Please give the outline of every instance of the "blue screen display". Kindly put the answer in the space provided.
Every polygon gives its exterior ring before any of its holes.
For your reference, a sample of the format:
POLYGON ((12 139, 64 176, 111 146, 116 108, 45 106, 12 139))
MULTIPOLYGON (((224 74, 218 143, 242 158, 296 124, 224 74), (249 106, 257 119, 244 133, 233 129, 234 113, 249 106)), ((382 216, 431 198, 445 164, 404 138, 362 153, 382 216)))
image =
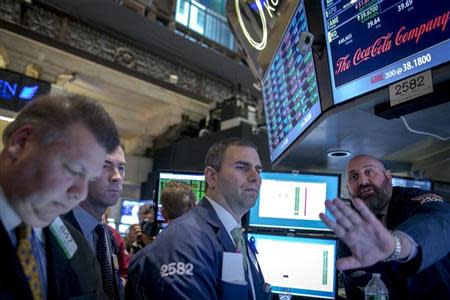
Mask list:
POLYGON ((324 202, 328 199, 333 199, 339 195, 340 175, 335 175, 278 173, 263 172, 261 174, 262 182, 259 196, 254 207, 250 209, 249 218, 249 226, 309 230, 329 230, 319 218, 319 213, 324 212, 328 214, 325 210, 324 202))
POLYGON ((432 1, 414 0, 366 0, 350 1, 322 0, 323 15, 327 44, 333 94, 335 104, 342 102, 439 65, 450 61, 450 1, 432 1))
POLYGON ((392 178, 392 185, 395 186, 410 188, 416 188, 421 189, 425 191, 431 191, 432 187, 430 186, 432 185, 430 181, 426 180, 416 180, 411 178, 393 177, 392 178))
POLYGON ((307 297, 335 299, 336 291, 336 271, 335 267, 336 255, 336 240, 312 237, 296 237, 249 233, 248 237, 255 245, 258 252, 257 256, 262 272, 267 283, 271 284, 273 293, 297 295, 307 297))
POLYGON ((310 50, 302 54, 297 48, 301 33, 309 31, 303 1, 299 1, 298 5, 276 52, 267 70, 263 80, 263 90, 265 113, 267 126, 271 161, 275 161, 300 135, 310 125, 321 115, 321 108, 313 55, 310 50))

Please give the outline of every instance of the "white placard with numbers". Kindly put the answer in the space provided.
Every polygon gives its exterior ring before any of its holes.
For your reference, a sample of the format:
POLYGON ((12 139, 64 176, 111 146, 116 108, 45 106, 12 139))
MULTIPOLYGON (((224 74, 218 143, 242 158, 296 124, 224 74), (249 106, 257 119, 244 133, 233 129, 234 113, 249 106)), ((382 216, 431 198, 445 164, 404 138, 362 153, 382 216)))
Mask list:
POLYGON ((389 86, 390 102, 391 107, 410 100, 429 93, 433 93, 433 86, 431 74, 431 70, 428 70, 405 79, 397 82, 389 86))

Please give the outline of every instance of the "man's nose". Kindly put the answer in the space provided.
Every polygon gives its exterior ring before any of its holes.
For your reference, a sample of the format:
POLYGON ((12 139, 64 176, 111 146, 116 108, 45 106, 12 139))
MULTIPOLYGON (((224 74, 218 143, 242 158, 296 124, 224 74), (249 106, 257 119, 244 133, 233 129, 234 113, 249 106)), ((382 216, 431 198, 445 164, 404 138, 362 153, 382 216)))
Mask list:
POLYGON ((249 171, 248 181, 249 180, 251 182, 259 182, 261 181, 260 172, 257 170, 253 168, 249 171))
POLYGON ((359 177, 358 182, 359 186, 364 186, 368 184, 369 182, 368 177, 363 174, 362 173, 359 177))
POLYGON ((85 199, 87 195, 88 185, 88 180, 85 178, 81 177, 77 177, 76 179, 68 191, 69 198, 77 201, 81 201, 85 199))
POLYGON ((109 179, 113 182, 117 182, 123 180, 123 177, 120 172, 117 168, 114 168, 113 173, 112 172, 111 179, 109 179))

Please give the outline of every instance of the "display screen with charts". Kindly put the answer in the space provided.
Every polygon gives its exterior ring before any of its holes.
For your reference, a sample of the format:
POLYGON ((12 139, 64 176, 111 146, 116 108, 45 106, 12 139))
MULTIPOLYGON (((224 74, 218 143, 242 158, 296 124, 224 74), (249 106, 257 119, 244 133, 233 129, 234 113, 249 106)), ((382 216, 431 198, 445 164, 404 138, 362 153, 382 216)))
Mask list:
POLYGON ((190 172, 178 171, 160 171, 158 179, 156 197, 158 205, 157 208, 157 220, 162 222, 165 221, 161 213, 161 205, 160 201, 161 193, 164 188, 169 182, 174 181, 181 182, 186 184, 190 186, 196 197, 198 202, 202 199, 205 193, 206 185, 205 178, 203 173, 190 172))
POLYGON ((257 258, 266 282, 272 286, 272 293, 296 295, 304 297, 334 299, 336 294, 336 270, 335 266, 336 254, 336 240, 332 239, 305 236, 303 237, 284 236, 264 234, 249 233, 248 238, 255 243, 257 251, 257 258))
POLYGON ((264 172, 261 174, 262 182, 260 192, 255 206, 250 210, 249 217, 249 226, 254 227, 264 227, 324 231, 329 230, 319 218, 319 213, 326 212, 324 203, 326 199, 332 199, 339 196, 340 176, 336 174, 311 174, 264 172))
POLYGON ((302 54, 297 48, 301 33, 309 31, 303 0, 298 5, 278 48, 263 79, 263 89, 264 103, 268 133, 270 154, 271 161, 275 161, 300 135, 310 125, 319 117, 322 111, 320 101, 313 54, 310 50, 302 54))

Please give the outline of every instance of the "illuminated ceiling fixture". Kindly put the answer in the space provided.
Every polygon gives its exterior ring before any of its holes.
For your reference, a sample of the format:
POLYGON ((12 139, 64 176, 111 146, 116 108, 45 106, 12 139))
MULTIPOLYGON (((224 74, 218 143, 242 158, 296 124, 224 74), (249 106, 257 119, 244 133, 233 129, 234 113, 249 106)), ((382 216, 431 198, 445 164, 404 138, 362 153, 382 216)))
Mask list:
POLYGON ((178 82, 179 77, 175 74, 170 74, 169 77, 169 82, 173 84, 177 84, 178 82))
POLYGON ((347 157, 351 155, 351 152, 346 150, 331 150, 333 151, 329 151, 327 154, 328 157, 336 158, 340 158, 347 157))

